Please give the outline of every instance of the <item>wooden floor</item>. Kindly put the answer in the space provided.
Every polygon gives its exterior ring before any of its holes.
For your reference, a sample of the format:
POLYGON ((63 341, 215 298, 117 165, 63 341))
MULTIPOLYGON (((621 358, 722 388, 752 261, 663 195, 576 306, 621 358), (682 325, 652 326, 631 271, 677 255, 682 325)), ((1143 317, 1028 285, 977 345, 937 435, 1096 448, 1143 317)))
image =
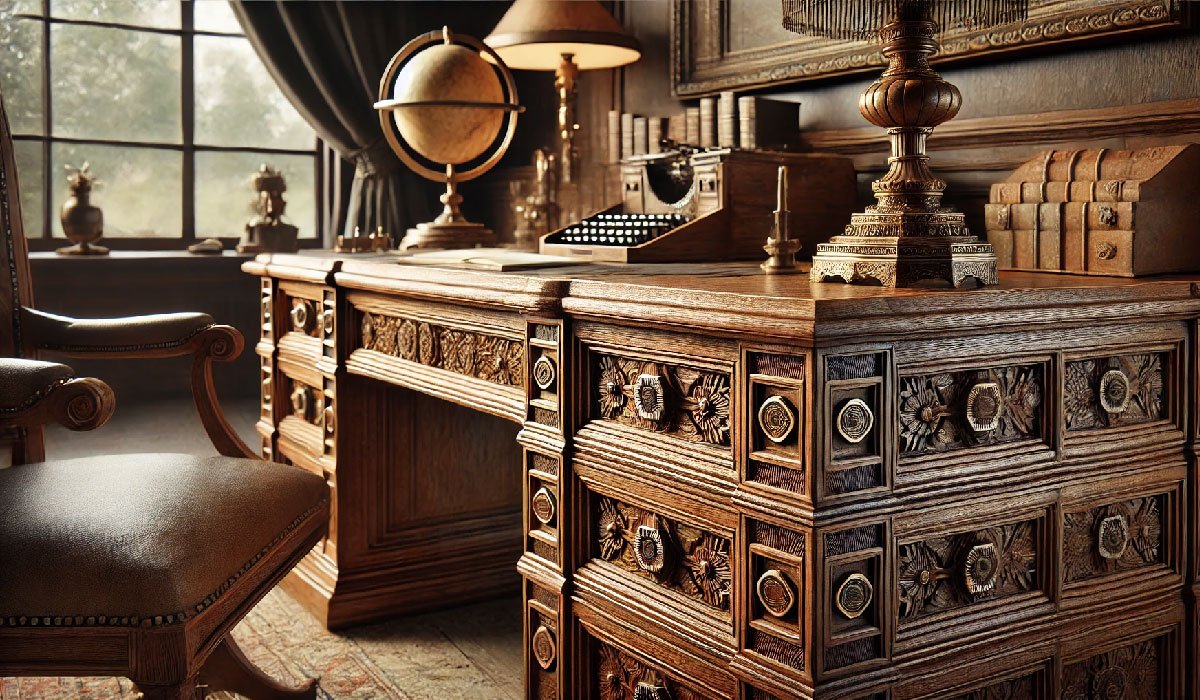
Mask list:
MULTIPOLYGON (((341 638, 357 646, 404 695, 412 700, 444 700, 448 698, 480 698, 484 700, 516 700, 522 695, 521 666, 523 662, 520 603, 517 599, 496 601, 346 630, 341 638)), ((214 454, 189 400, 121 405, 110 423, 93 433, 73 433, 63 430, 51 430, 47 436, 47 458, 58 459, 95 454, 115 454, 150 451, 214 454)), ((258 412, 257 400, 226 403, 227 414, 249 444, 258 442, 252 427, 258 412)))

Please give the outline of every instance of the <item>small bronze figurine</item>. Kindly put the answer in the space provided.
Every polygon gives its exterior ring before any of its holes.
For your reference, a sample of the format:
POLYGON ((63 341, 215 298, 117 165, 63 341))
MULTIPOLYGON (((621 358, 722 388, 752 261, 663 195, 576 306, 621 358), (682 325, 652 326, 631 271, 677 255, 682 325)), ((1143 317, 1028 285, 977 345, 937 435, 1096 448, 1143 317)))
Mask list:
POLYGON ((774 221, 772 235, 767 238, 767 244, 763 247, 770 257, 759 266, 767 274, 790 274, 800 272, 794 257, 802 244, 797 240, 790 238, 787 184, 788 168, 784 164, 778 167, 777 188, 777 204, 774 213, 774 221))
POLYGON ((281 221, 287 204, 282 195, 286 190, 286 181, 280 172, 267 164, 262 164, 251 180, 251 185, 257 193, 257 197, 253 204, 256 215, 246 224, 243 237, 236 250, 242 253, 277 252, 294 252, 298 250, 297 237, 298 227, 281 221))
POLYGON ((71 196, 62 205, 60 220, 64 233, 75 245, 57 249, 57 253, 63 255, 107 255, 110 251, 106 247, 91 245, 103 236, 103 214, 100 208, 90 203, 90 193, 94 186, 99 184, 89 171, 90 165, 86 162, 79 168, 67 165, 67 170, 72 171, 68 178, 71 196))

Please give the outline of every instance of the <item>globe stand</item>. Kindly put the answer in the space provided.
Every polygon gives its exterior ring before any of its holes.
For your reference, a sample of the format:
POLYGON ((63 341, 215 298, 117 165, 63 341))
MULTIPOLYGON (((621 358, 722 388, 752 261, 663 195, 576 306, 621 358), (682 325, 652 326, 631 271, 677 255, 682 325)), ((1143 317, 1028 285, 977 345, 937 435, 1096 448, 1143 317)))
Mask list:
POLYGON ((844 233, 817 247, 810 274, 814 282, 876 283, 885 286, 909 286, 927 280, 940 280, 958 288, 972 279, 983 285, 997 284, 997 263, 992 246, 969 233, 962 214, 940 206, 946 182, 934 176, 928 165, 925 143, 934 127, 956 116, 961 104, 961 93, 932 69, 927 60, 937 50, 936 25, 928 16, 931 3, 911 3, 924 17, 901 16, 882 28, 883 55, 889 59, 888 69, 861 95, 860 112, 869 122, 887 129, 892 152, 887 173, 871 185, 878 203, 852 215, 844 233))
POLYGON ((443 207, 441 214, 431 222, 421 223, 407 231, 399 246, 399 250, 465 248, 495 245, 496 239, 493 231, 481 224, 468 221, 459 209, 463 198, 457 191, 457 184, 452 165, 447 165, 447 190, 440 197, 443 207))
POLYGON ((524 109, 517 101, 516 85, 505 63, 491 48, 471 36, 453 34, 446 26, 439 32, 429 32, 411 40, 392 57, 380 81, 379 100, 375 104, 386 141, 400 160, 419 176, 447 185, 440 199, 444 209, 436 219, 408 229, 399 246, 400 250, 469 248, 496 245, 495 234, 484 225, 468 221, 461 212, 458 185, 484 174, 498 162, 512 142, 517 114, 524 109), (481 140, 479 135, 488 133, 486 122, 463 118, 463 114, 475 111, 503 112, 508 125, 497 122, 494 133, 481 140), (501 100, 489 96, 491 82, 501 100), (441 171, 425 163, 441 163, 441 171), (397 91, 396 97, 388 99, 394 85, 397 91), (392 117, 393 111, 408 115, 392 117), (488 55, 490 64, 479 55, 488 55))

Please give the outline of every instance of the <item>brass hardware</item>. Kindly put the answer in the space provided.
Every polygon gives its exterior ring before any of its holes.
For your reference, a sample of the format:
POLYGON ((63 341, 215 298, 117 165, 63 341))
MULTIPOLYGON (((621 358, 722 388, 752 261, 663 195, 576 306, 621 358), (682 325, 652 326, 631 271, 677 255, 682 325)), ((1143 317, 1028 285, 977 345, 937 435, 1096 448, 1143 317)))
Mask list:
POLYGON ((869 435, 874 423, 874 416, 872 410, 864 400, 857 398, 852 398, 846 402, 838 412, 836 423, 838 434, 849 443, 860 443, 869 435))
POLYGON ((531 637, 531 649, 535 660, 542 669, 548 671, 554 666, 556 659, 556 642, 553 634, 545 625, 538 627, 531 637))
POLYGON ((1102 260, 1113 260, 1117 255, 1118 251, 1117 246, 1109 242, 1105 242, 1098 247, 1097 252, 1097 257, 1102 260))
POLYGON ((535 518, 544 525, 549 525, 554 519, 556 512, 556 502, 552 493, 545 487, 540 487, 531 499, 532 512, 535 518))
POLYGON ((336 428, 336 413, 332 405, 328 405, 324 408, 323 415, 323 420, 326 433, 333 434, 336 428))
POLYGON ((788 400, 781 396, 775 395, 766 399, 761 405, 757 414, 757 419, 759 427, 767 438, 771 441, 778 444, 784 442, 791 436, 797 425, 796 413, 788 400))
POLYGON ((670 552, 659 528, 644 525, 639 526, 633 542, 635 558, 640 568, 657 576, 667 575, 670 571, 669 562, 670 552))
POLYGON ((659 375, 643 374, 638 377, 634 390, 634 401, 637 412, 642 418, 653 421, 657 421, 661 419, 665 411, 665 394, 662 379, 659 375))
POLYGON ((301 386, 297 386, 293 391, 291 395, 291 401, 293 409, 293 413, 299 417, 307 420, 307 415, 309 399, 309 391, 307 387, 301 386))
POLYGON ((790 612, 796 603, 796 594, 786 575, 778 569, 769 569, 762 574, 757 581, 755 589, 758 600, 768 614, 781 619, 790 612))
POLYGON ((1097 534, 1097 545, 1099 553, 1106 560, 1117 560, 1123 556, 1129 544, 1129 528, 1128 523, 1124 516, 1118 514, 1104 518, 1100 523, 1097 534))
POLYGON ((975 595, 984 595, 994 591, 996 584, 996 576, 999 563, 994 543, 984 543, 972 547, 968 552, 965 559, 963 573, 964 583, 968 591, 975 595))
POLYGON ((329 336, 333 334, 335 329, 335 321, 333 309, 325 309, 320 314, 320 325, 325 336, 329 336))
POLYGON ((838 588, 835 595, 835 605, 840 613, 849 619, 855 619, 861 616, 869 607, 873 599, 873 586, 868 578, 861 573, 855 572, 846 577, 838 588))
POLYGON ((309 301, 297 299, 293 301, 293 305, 290 314, 291 321, 293 330, 302 333, 307 333, 311 319, 309 311, 309 301))
POLYGON ((1129 378, 1120 370, 1114 369, 1106 372, 1101 376, 1098 391, 1100 404, 1105 411, 1116 414, 1124 412, 1128 407, 1132 392, 1129 378))
POLYGON ((650 683, 643 681, 639 681, 635 687, 634 696, 634 700, 672 700, 669 690, 666 686, 650 683))
POLYGON ((557 372, 554 362, 546 354, 542 354, 534 363, 532 374, 535 383, 541 390, 548 390, 553 386, 556 379, 557 372))
POLYGON ((969 425, 975 432, 984 432, 993 430, 998 426, 1003 407, 1002 393, 998 383, 992 382, 976 383, 969 391, 966 404, 966 418, 969 425))

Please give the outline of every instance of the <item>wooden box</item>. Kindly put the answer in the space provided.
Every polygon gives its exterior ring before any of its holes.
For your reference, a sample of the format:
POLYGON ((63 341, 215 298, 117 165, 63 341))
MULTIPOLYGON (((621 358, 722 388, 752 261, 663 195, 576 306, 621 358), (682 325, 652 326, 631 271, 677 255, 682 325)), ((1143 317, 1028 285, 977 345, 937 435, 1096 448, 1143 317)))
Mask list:
POLYGON ((1092 275, 1133 276, 1200 270, 1200 248, 1194 240, 1193 225, 1200 216, 1200 145, 1190 144, 1127 151, 1095 150, 1046 152, 1023 164, 1007 180, 993 185, 985 213, 986 230, 1002 269, 1053 271, 1092 275))

